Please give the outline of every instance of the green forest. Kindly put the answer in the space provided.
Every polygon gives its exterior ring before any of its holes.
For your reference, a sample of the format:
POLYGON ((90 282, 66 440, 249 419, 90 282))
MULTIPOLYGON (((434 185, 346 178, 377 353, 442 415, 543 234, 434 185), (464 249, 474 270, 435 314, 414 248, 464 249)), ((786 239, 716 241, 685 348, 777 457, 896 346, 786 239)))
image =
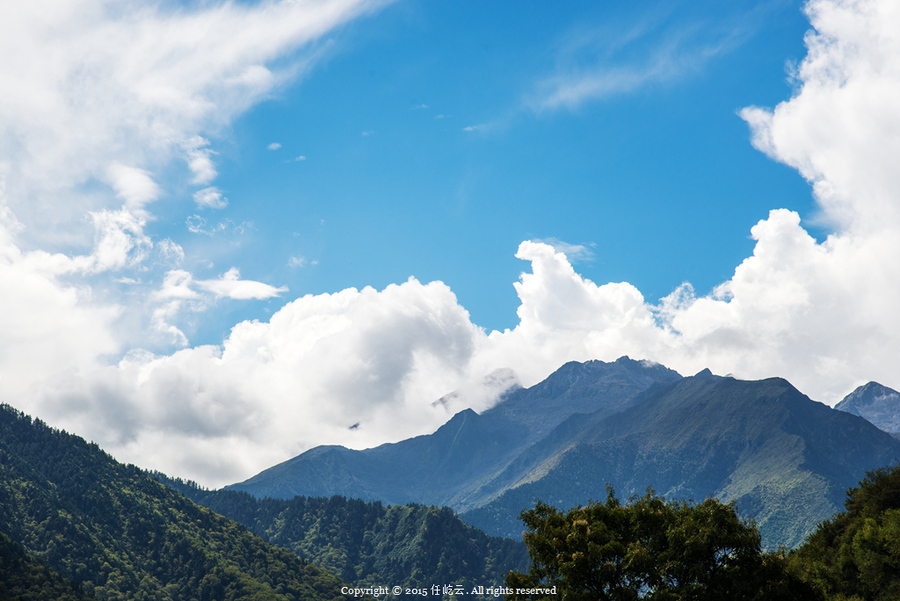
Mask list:
POLYGON ((738 515, 734 506, 710 498, 698 503, 666 499, 651 492, 622 502, 609 487, 607 499, 564 510, 540 502, 522 513, 526 543, 491 537, 462 523, 452 510, 414 504, 391 506, 343 498, 257 499, 244 492, 205 490, 196 485, 120 464, 94 445, 5 406, 0 407, 0 599, 57 600, 331 600, 352 598, 341 587, 376 585, 422 587, 437 584, 496 586, 503 583, 507 600, 621 601, 744 600, 884 601, 900 598, 900 466, 877 469, 848 491, 844 510, 821 524, 797 549, 762 552, 758 527, 738 515))
POLYGON ((719 601, 886 601, 900 599, 900 465, 870 472, 859 485, 847 491, 845 510, 821 524, 797 549, 762 553, 759 532, 752 522, 740 519, 733 506, 711 498, 697 504, 662 499, 651 491, 622 504, 609 487, 607 500, 564 511, 540 502, 533 509, 521 512, 531 564, 527 572, 512 571, 506 579, 507 599, 518 601, 561 599, 568 601, 632 601, 642 599, 656 601, 719 601))
POLYGON ((269 544, 236 523, 194 503, 146 475, 138 467, 118 463, 100 449, 78 437, 54 429, 5 405, 0 408, 0 530, 8 547, 4 555, 2 584, 12 590, 7 599, 34 585, 62 592, 30 598, 80 598, 77 591, 66 592, 69 582, 99 601, 126 599, 143 600, 324 600, 342 599, 340 579, 304 561, 292 553, 269 544), (34 584, 20 582, 24 571, 33 575, 34 584), (36 562, 52 570, 46 572, 36 562))
POLYGON ((207 491, 191 482, 168 478, 155 471, 153 476, 196 502, 245 525, 249 530, 273 544, 289 549, 303 559, 329 570, 348 582, 358 585, 375 585, 388 583, 405 587, 429 587, 434 584, 463 585, 467 591, 476 585, 500 584, 510 569, 523 569, 527 564, 527 553, 523 543, 504 538, 491 537, 461 521, 451 509, 416 504, 385 506, 379 502, 368 502, 336 496, 329 498, 257 499, 245 492, 227 490, 207 491))

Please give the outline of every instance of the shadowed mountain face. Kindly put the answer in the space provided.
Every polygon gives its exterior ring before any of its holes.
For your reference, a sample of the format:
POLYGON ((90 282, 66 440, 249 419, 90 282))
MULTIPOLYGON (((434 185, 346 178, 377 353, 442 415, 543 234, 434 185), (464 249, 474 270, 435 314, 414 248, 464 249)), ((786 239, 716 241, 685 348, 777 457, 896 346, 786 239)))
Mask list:
POLYGON ((460 412, 434 434, 360 452, 338 447, 318 447, 232 487, 259 496, 327 495, 340 494, 395 503, 418 502, 449 505, 461 512, 463 519, 493 535, 518 536, 522 529, 516 517, 536 499, 567 508, 605 497, 606 484, 612 484, 622 498, 642 493, 650 486, 666 497, 700 500, 710 496, 736 502, 740 512, 758 523, 766 546, 797 545, 818 522, 833 515, 841 506, 845 489, 858 481, 866 471, 900 460, 900 443, 865 420, 810 400, 785 381, 777 378, 750 382, 714 376, 706 370, 687 379, 661 366, 623 358, 613 363, 568 363, 537 386, 512 392, 496 406, 480 415, 470 410, 460 412))
POLYGON ((601 498, 606 483, 612 484, 621 497, 643 493, 648 485, 667 498, 701 499, 712 496, 737 503, 740 513, 757 521, 766 547, 798 545, 819 521, 831 517, 841 506, 845 490, 857 482, 868 470, 900 460, 900 443, 863 420, 810 400, 784 380, 778 378, 752 382, 716 377, 686 378, 645 397, 642 402, 610 417, 594 415, 565 423, 521 457, 515 485, 487 505, 464 514, 462 518, 490 533, 511 535, 522 530, 514 517, 536 499, 562 506, 574 506, 590 498, 601 498))
POLYGON ((896 435, 900 433, 900 393, 892 389, 875 382, 870 382, 857 388, 834 407, 838 410, 847 412, 864 418, 882 430, 896 435))
POLYGON ((611 414, 626 407, 647 389, 681 379, 677 373, 662 366, 623 358, 613 362, 568 363, 537 386, 510 391, 500 404, 480 415, 471 410, 461 411, 433 434, 359 451, 337 446, 317 447, 229 488, 246 491, 258 497, 290 498, 296 495, 315 496, 341 495, 396 504, 413 502, 449 506, 462 510, 482 505, 506 488, 491 483, 522 451, 541 439, 567 418, 577 413, 611 414))

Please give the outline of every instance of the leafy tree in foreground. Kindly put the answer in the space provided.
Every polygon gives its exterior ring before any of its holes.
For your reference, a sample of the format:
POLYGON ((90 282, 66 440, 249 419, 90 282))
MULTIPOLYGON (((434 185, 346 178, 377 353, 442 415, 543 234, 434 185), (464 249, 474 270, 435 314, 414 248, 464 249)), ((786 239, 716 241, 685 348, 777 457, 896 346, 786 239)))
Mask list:
POLYGON ((802 577, 812 583, 830 600, 883 601, 900 599, 900 465, 869 472, 858 486, 848 490, 845 510, 830 520, 822 523, 803 545, 789 556, 790 567, 802 577))
POLYGON ((539 501, 533 510, 522 511, 521 518, 528 529, 524 536, 532 561, 530 573, 510 572, 505 585, 513 591, 506 598, 517 601, 544 599, 571 601, 630 601, 643 599, 657 601, 694 600, 794 600, 817 599, 811 588, 786 572, 781 555, 763 555, 760 550, 760 536, 755 527, 740 520, 732 507, 713 499, 694 505, 679 501, 667 501, 651 492, 622 505, 609 486, 607 500, 564 512, 539 501))

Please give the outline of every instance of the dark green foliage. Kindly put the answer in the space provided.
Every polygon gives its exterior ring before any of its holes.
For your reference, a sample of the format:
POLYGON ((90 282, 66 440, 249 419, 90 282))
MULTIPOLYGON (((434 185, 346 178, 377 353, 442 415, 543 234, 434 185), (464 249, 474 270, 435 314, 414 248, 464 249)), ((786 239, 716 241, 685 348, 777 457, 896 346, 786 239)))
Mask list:
POLYGON ((336 496, 330 498, 256 499, 247 493, 227 490, 209 491, 190 483, 153 473, 154 477, 181 492, 198 503, 239 522, 269 542, 291 550, 299 556, 338 575, 347 582, 359 586, 385 584, 419 587, 435 584, 464 584, 469 591, 474 584, 495 585, 501 583, 510 569, 522 569, 527 563, 527 551, 521 542, 489 536, 465 524, 449 509, 414 504, 389 506, 336 496))
POLYGON ((4 405, 0 409, 0 531, 5 531, 13 541, 64 577, 80 585, 97 600, 127 599, 270 600, 340 599, 340 580, 247 532, 245 528, 195 504, 147 476, 139 468, 119 464, 93 444, 53 429, 4 405))
POLYGON ((12 541, 6 534, 0 532, 0 599, 22 601, 86 601, 92 598, 72 582, 58 574, 34 558, 25 553, 21 546, 12 541))
POLYGON ((831 600, 885 601, 900 599, 900 465, 869 472, 859 485, 848 490, 845 510, 832 519, 821 524, 804 545, 789 557, 791 566, 796 572, 819 588, 831 600))
POLYGON ((667 501, 651 492, 622 505, 609 487, 606 503, 594 503, 564 512, 541 502, 521 516, 527 528, 525 537, 532 563, 529 574, 510 573, 505 584, 514 591, 506 598, 521 601, 532 599, 559 599, 565 601, 634 601, 640 599, 659 601, 693 600, 698 601, 797 601, 817 599, 811 588, 786 572, 781 556, 761 554, 759 534, 755 527, 738 519, 732 506, 710 499, 696 505, 685 502, 667 501), (551 589, 553 594, 521 592, 536 588, 551 589))

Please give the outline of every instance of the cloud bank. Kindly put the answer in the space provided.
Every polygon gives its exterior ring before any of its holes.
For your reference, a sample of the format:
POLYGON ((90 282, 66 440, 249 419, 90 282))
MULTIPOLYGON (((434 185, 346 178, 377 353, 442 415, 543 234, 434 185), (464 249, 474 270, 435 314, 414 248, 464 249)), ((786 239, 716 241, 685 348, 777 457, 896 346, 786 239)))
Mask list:
MULTIPOLYGON (((2 119, 4 193, 0 221, 0 301, 0 394, 4 400, 95 440, 120 458, 215 486, 239 480, 316 444, 335 443, 364 447, 429 431, 463 408, 485 409, 510 383, 534 384, 567 360, 612 359, 625 355, 658 361, 689 375, 705 367, 744 378, 784 376, 814 398, 832 403, 869 378, 897 388, 896 357, 900 355, 900 261, 900 172, 896 168, 900 122, 900 8, 891 1, 846 2, 814 0, 806 7, 813 28, 806 37, 809 54, 796 70, 796 94, 773 109, 747 108, 741 114, 750 126, 753 144, 774 159, 793 166, 809 180, 825 220, 835 232, 820 244, 803 229, 798 214, 777 208, 751 229, 755 250, 709 295, 697 296, 688 283, 654 305, 628 282, 596 284, 576 273, 564 242, 523 241, 515 256, 531 264, 516 283, 519 324, 511 330, 487 332, 476 326, 446 284, 411 280, 379 290, 364 288, 296 298, 266 320, 237 323, 221 345, 192 347, 175 324, 177 315, 220 298, 258 299, 286 293, 282 287, 242 280, 235 269, 213 279, 199 279, 177 265, 184 252, 172 241, 149 240, 143 231, 152 203, 164 193, 161 163, 182 160, 194 185, 213 191, 214 156, 209 145, 197 140, 220 106, 231 116, 261 97, 279 77, 264 62, 368 8, 355 2, 261 4, 258 10, 231 4, 209 9, 197 23, 215 23, 222 32, 184 42, 179 17, 147 5, 141 18, 115 14, 115 4, 76 2, 61 12, 87 30, 83 55, 59 63, 63 80, 87 65, 111 66, 113 98, 128 105, 105 122, 88 108, 108 102, 89 93, 72 98, 43 90, 47 106, 26 107, 22 93, 0 94, 0 110, 25 121, 2 119), (126 350, 121 328, 131 306, 107 298, 89 285, 88 276, 137 268, 154 255, 169 260, 147 304, 153 330, 186 347, 172 353, 126 350), (70 212, 90 215, 94 236, 85 255, 27 248, 18 212, 49 201, 49 181, 75 191, 70 212), (156 34, 184 61, 150 63, 139 49, 156 34), (108 28, 140 69, 116 61, 97 41, 108 28), (92 177, 110 189, 103 202, 81 185, 92 177), (253 37, 270 26, 276 31, 272 44, 253 37), (57 149, 48 140, 72 127, 57 149), (76 152, 79 139, 92 140, 82 153, 76 152), (199 68, 210 63, 218 80, 199 68), (112 24, 131 26, 126 36, 112 24), (234 22, 252 25, 236 33, 234 22), (140 117, 123 125, 126 114, 140 117)), ((33 44, 0 18, 0 57, 17 44, 33 44)), ((60 79, 13 67, 16 85, 38 87, 60 79)), ((24 4, 2 8, 28 23, 43 13, 24 4)), ((54 27, 41 23, 49 49, 55 48, 54 27)))

